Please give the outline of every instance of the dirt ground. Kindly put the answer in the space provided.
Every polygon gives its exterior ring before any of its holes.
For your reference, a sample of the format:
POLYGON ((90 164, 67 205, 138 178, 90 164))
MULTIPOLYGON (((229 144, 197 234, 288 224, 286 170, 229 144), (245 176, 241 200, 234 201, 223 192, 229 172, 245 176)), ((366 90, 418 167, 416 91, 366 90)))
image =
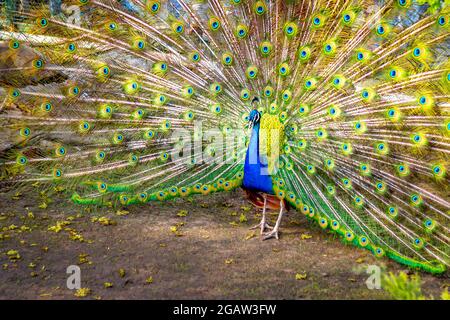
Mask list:
MULTIPOLYGON (((110 208, 95 211, 72 204, 62 197, 54 197, 47 208, 39 208, 40 198, 32 193, 18 196, 10 193, 0 193, 0 265, 0 299, 388 299, 389 295, 384 290, 369 290, 364 282, 368 276, 365 271, 366 265, 375 264, 383 268, 384 272, 406 270, 400 264, 383 259, 376 259, 367 251, 346 245, 328 233, 309 223, 303 215, 292 210, 283 219, 280 240, 261 241, 258 232, 249 231, 249 227, 259 222, 259 212, 247 203, 240 189, 232 192, 215 194, 207 197, 195 196, 191 198, 131 207, 121 210, 110 208), (69 290, 66 285, 68 275, 65 270, 71 265, 78 265, 81 269, 81 287, 90 289, 86 297, 77 297, 74 290, 69 290)), ((448 275, 440 278, 421 273, 424 294, 438 298, 443 287, 449 284, 448 275)), ((270 215, 272 221, 277 218, 275 213, 270 215)))

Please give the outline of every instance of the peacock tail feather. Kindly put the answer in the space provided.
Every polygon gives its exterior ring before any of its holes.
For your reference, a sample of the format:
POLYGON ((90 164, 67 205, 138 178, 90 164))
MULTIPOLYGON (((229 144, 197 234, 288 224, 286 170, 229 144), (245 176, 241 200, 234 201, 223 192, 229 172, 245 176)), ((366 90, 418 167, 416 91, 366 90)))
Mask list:
POLYGON ((25 190, 36 187, 43 192, 67 192, 75 203, 91 205, 127 205, 234 189, 241 185, 244 176, 243 165, 248 139, 241 132, 248 119, 252 96, 260 97, 263 128, 270 129, 261 143, 263 153, 268 155, 275 193, 324 229, 337 234, 346 242, 369 250, 378 257, 386 256, 411 267, 442 274, 449 264, 450 218, 448 165, 450 150, 450 68, 449 57, 450 7, 448 1, 398 0, 319 0, 315 1, 185 0, 70 0, 58 9, 53 2, 21 8, 15 1, 7 1, 1 12, 0 77, 1 186, 25 190), (280 138, 278 147, 270 143, 273 131, 280 138))

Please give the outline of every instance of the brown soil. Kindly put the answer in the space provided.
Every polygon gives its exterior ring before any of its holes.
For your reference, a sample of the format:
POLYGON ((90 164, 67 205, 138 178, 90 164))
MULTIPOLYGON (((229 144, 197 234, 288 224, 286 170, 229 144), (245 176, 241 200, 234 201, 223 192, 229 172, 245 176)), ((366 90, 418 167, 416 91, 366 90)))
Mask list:
MULTIPOLYGON (((388 299, 388 294, 382 290, 369 290, 364 282, 368 276, 364 271, 368 264, 380 265, 385 272, 405 270, 403 266, 386 259, 376 259, 367 251, 346 245, 330 234, 311 224, 299 213, 292 210, 283 218, 280 240, 261 241, 257 232, 250 231, 249 227, 259 222, 258 212, 245 201, 241 190, 217 194, 126 208, 128 213, 111 208, 98 210, 77 206, 60 197, 55 197, 46 209, 38 208, 39 198, 31 193, 14 198, 10 193, 0 194, 1 207, 0 212, 0 279, 0 299, 79 299, 66 286, 67 277, 66 268, 70 265, 80 265, 82 287, 91 289, 86 299, 388 299), (69 221, 58 233, 47 228, 57 225, 57 221, 69 221), (21 257, 17 260, 6 254, 10 250, 16 250, 21 257), (109 219, 100 222, 94 220, 105 216, 109 219), (241 213, 249 221, 240 221, 241 213), (113 286, 104 288, 107 281, 113 286), (151 284, 145 281, 152 276, 151 284)), ((437 277, 421 273, 424 294, 438 298, 443 287, 449 283, 448 277, 437 277)), ((272 221, 277 218, 275 213, 269 215, 272 221)))

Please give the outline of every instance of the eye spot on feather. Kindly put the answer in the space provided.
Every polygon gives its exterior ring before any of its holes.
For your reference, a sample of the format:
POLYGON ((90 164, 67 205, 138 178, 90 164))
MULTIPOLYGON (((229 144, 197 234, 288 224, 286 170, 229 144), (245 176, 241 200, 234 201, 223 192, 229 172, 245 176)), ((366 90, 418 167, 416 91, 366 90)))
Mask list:
POLYGON ((378 26, 377 29, 377 33, 381 35, 383 35, 385 32, 385 30, 383 26, 378 26))

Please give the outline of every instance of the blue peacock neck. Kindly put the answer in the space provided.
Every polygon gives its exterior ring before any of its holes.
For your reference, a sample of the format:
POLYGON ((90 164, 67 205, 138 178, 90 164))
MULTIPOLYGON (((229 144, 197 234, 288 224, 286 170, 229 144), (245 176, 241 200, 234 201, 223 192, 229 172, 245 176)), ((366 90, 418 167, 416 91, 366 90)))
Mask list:
POLYGON ((257 110, 252 110, 248 119, 253 122, 253 126, 251 136, 246 155, 244 167, 244 172, 243 187, 250 190, 268 193, 269 194, 274 194, 271 176, 267 174, 267 165, 262 163, 259 147, 260 114, 257 110))

